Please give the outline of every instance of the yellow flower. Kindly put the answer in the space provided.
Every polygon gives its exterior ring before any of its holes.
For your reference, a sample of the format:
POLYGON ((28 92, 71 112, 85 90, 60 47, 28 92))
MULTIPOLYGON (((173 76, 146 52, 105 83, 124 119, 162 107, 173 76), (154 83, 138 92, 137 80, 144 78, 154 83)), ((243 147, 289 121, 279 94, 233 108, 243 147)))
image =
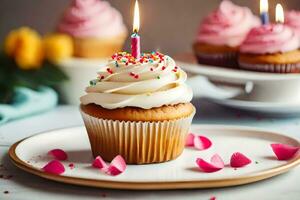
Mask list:
POLYGON ((35 69, 37 69, 41 67, 43 59, 43 50, 42 41, 40 35, 35 31, 31 29, 26 27, 21 28, 13 31, 9 33, 5 41, 5 52, 10 56, 14 58, 19 68, 26 70, 35 69))
POLYGON ((14 56, 12 55, 15 53, 17 45, 18 37, 18 32, 16 31, 11 31, 6 38, 4 44, 4 49, 6 54, 10 56, 14 56))
POLYGON ((43 42, 45 51, 45 55, 48 60, 54 62, 59 62, 60 60, 68 58, 72 56, 73 54, 74 49, 73 45, 73 41, 71 37, 65 34, 52 34, 45 37, 43 42))

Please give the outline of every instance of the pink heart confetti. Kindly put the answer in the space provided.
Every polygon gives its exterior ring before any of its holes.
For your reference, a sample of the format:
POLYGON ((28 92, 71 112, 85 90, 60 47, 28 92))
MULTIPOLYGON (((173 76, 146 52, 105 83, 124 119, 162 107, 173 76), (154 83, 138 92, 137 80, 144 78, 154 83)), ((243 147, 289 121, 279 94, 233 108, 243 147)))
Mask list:
POLYGON ((113 176, 119 175, 120 174, 124 172, 127 166, 126 167, 126 163, 122 156, 119 155, 115 157, 112 161, 108 167, 107 172, 109 174, 113 176))
POLYGON ((231 157, 230 162, 230 166, 236 168, 244 167, 245 166, 251 163, 252 161, 247 157, 243 154, 239 152, 234 153, 231 157))
POLYGON ((47 164, 42 168, 45 172, 57 175, 59 175, 65 172, 65 169, 63 165, 60 161, 56 160, 54 160, 52 161, 47 164))
POLYGON ((278 160, 288 160, 292 158, 298 151, 300 148, 300 147, 296 147, 284 144, 271 144, 272 149, 276 156, 278 160))
POLYGON ((212 146, 212 142, 207 138, 203 136, 196 136, 194 139, 194 147, 199 150, 205 150, 211 147, 212 146))
POLYGON ((92 165, 94 168, 105 169, 107 169, 108 166, 107 165, 103 159, 102 160, 101 156, 97 156, 93 162, 92 165))
POLYGON ((109 165, 100 157, 102 156, 97 156, 93 162, 92 165, 94 168, 98 168, 99 169, 107 174, 114 176, 118 175, 124 172, 127 166, 126 167, 126 163, 122 156, 119 155, 115 157, 109 165))
POLYGON ((64 161, 68 159, 68 157, 66 153, 66 152, 61 149, 54 149, 48 152, 49 157, 50 156, 57 160, 64 161))
POLYGON ((206 137, 205 136, 201 136, 191 133, 189 133, 186 141, 186 146, 190 147, 194 147, 199 150, 205 150, 211 147, 212 146, 212 142, 206 137))
POLYGON ((186 146, 191 147, 195 146, 194 145, 194 141, 195 135, 193 133, 189 133, 186 140, 186 146))
POLYGON ((71 163, 68 165, 70 169, 74 169, 75 168, 75 164, 73 163, 71 163))
POLYGON ((200 158, 199 157, 196 161, 196 163, 200 169, 204 172, 210 173, 218 171, 224 168, 224 163, 221 157, 217 154, 213 155, 210 161, 210 163, 200 158))

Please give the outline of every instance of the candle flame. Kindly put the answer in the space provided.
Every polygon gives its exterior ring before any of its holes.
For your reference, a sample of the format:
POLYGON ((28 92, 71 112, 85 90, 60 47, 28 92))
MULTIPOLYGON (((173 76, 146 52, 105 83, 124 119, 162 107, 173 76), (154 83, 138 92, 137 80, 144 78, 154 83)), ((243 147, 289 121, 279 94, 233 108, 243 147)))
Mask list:
POLYGON ((276 22, 279 23, 284 23, 284 12, 283 8, 281 4, 277 4, 276 7, 276 22))
POLYGON ((260 0, 260 12, 261 14, 264 13, 268 12, 269 8, 269 5, 268 0, 260 0))
POLYGON ((140 25, 140 20, 139 5, 138 0, 136 0, 134 10, 134 15, 133 28, 133 32, 136 33, 139 31, 140 25))

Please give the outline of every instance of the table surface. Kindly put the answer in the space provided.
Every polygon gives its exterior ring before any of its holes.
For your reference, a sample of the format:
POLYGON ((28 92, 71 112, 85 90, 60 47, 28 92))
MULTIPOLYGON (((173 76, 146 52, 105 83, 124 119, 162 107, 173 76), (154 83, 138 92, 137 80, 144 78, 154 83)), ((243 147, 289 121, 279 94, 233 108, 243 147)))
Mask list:
MULTIPOLYGON (((300 177, 300 166, 285 174, 263 181, 242 186, 214 189, 201 189, 187 190, 165 191, 128 191, 101 189, 67 185, 46 180, 27 173, 20 170, 13 166, 9 160, 7 153, 10 145, 24 138, 37 133, 54 129, 76 126, 83 124, 78 108, 74 106, 60 106, 48 112, 8 123, 0 127, 0 199, 27 200, 41 200, 39 199, 60 200, 99 199, 103 198, 108 199, 195 199, 208 200, 212 197, 216 197, 217 200, 226 200, 237 199, 241 200, 248 199, 280 200, 284 199, 295 200, 300 200, 300 188, 298 184, 300 177)), ((192 103, 197 106, 197 113, 193 122, 195 124, 214 124, 237 125, 242 125, 262 128, 282 133, 300 139, 300 118, 276 118, 244 113, 237 111, 220 107, 214 104, 201 100, 196 100, 192 103)))

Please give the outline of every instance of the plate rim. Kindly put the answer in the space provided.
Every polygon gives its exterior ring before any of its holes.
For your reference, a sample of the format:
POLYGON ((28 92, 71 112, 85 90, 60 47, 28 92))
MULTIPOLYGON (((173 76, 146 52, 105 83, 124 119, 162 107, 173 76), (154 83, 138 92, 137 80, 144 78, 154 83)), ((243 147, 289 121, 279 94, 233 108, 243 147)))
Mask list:
MULTIPOLYGON (((235 186, 252 183, 270 178, 286 172, 300 164, 300 156, 293 158, 285 164, 266 170, 248 175, 231 178, 206 180, 179 181, 161 182, 139 182, 137 181, 133 182, 106 180, 101 180, 55 175, 43 172, 23 161, 17 156, 15 151, 19 144, 28 139, 39 135, 57 131, 85 127, 81 125, 82 126, 74 126, 65 128, 55 129, 38 133, 23 139, 13 144, 9 149, 8 154, 10 159, 15 166, 24 171, 37 176, 53 181, 80 186, 87 186, 91 187, 112 189, 131 190, 165 190, 207 188, 217 188, 235 186)), ((221 125, 209 125, 193 124, 193 126, 204 128, 213 128, 236 129, 240 129, 254 131, 265 132, 265 134, 270 134, 283 137, 286 137, 300 143, 298 139, 265 129, 245 126, 221 125)))

